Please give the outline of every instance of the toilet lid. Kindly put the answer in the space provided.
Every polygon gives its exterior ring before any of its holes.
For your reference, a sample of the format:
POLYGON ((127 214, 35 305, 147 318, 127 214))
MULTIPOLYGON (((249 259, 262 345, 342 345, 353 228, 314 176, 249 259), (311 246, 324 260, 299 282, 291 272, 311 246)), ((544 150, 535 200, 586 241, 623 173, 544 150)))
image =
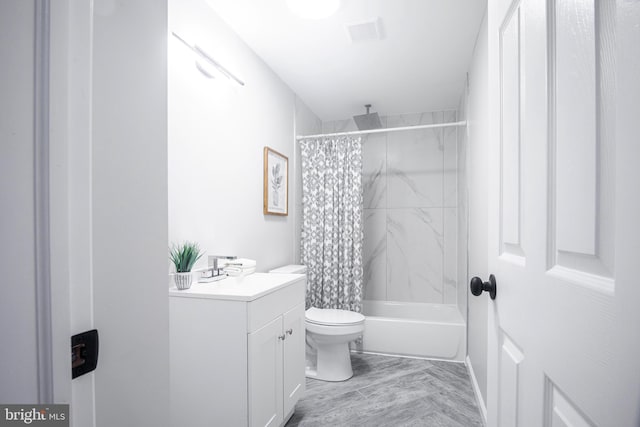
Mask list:
POLYGON ((351 325, 361 323, 366 319, 362 314, 346 310, 334 309, 322 309, 311 307, 306 312, 306 321, 316 324, 323 325, 351 325))

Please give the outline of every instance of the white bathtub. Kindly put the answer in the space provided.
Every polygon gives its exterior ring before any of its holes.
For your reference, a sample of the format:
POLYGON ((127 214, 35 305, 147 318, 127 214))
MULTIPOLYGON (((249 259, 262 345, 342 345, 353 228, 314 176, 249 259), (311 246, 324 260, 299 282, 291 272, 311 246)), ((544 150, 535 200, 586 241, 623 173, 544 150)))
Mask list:
POLYGON ((465 325, 463 318, 455 305, 377 301, 368 301, 363 301, 363 313, 365 317, 365 329, 362 344, 357 346, 358 350, 365 352, 457 361, 464 361, 466 352, 465 325))

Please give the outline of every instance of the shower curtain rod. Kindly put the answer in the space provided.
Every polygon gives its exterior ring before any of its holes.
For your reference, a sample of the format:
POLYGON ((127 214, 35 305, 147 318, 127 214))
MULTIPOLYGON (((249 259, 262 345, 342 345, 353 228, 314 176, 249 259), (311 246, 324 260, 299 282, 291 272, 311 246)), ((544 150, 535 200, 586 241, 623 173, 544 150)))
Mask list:
POLYGON ((341 136, 354 135, 378 133, 421 129, 446 127, 461 126, 466 126, 467 122, 465 121, 460 121, 458 122, 454 122, 438 124, 419 125, 411 126, 377 129, 358 131, 354 131, 333 133, 309 135, 302 136, 300 135, 296 136, 296 140, 300 140, 308 138, 314 138, 332 136, 341 136))

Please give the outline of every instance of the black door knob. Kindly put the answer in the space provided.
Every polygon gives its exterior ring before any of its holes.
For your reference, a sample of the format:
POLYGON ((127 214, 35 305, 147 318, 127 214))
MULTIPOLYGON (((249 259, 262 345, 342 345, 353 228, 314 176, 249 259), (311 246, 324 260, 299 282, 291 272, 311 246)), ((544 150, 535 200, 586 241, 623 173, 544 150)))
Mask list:
POLYGON ((473 295, 477 296, 481 295, 483 291, 488 291, 490 296, 492 300, 496 298, 497 286, 495 276, 491 274, 488 282, 484 282, 478 277, 473 277, 470 282, 470 288, 473 295))

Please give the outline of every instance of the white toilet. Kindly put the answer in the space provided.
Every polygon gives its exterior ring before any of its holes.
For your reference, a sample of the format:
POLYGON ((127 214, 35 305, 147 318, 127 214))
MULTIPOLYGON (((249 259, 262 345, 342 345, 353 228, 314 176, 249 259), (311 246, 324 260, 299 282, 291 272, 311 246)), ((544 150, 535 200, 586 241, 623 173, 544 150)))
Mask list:
POLYGON ((349 343, 363 335, 365 318, 362 314, 346 310, 330 309, 319 309, 311 306, 306 312, 306 334, 308 347, 307 352, 307 363, 306 376, 312 378, 328 381, 345 381, 353 376, 350 356, 349 343))
MULTIPOLYGON (((306 359, 306 376, 312 378, 328 381, 345 381, 353 376, 350 356, 349 343, 363 335, 365 318, 362 314, 346 310, 328 309, 322 309, 311 307, 305 312, 306 340, 307 344, 306 359)), ((269 273, 296 273, 301 274, 306 273, 306 267, 301 265, 290 265, 272 270, 269 273)))

